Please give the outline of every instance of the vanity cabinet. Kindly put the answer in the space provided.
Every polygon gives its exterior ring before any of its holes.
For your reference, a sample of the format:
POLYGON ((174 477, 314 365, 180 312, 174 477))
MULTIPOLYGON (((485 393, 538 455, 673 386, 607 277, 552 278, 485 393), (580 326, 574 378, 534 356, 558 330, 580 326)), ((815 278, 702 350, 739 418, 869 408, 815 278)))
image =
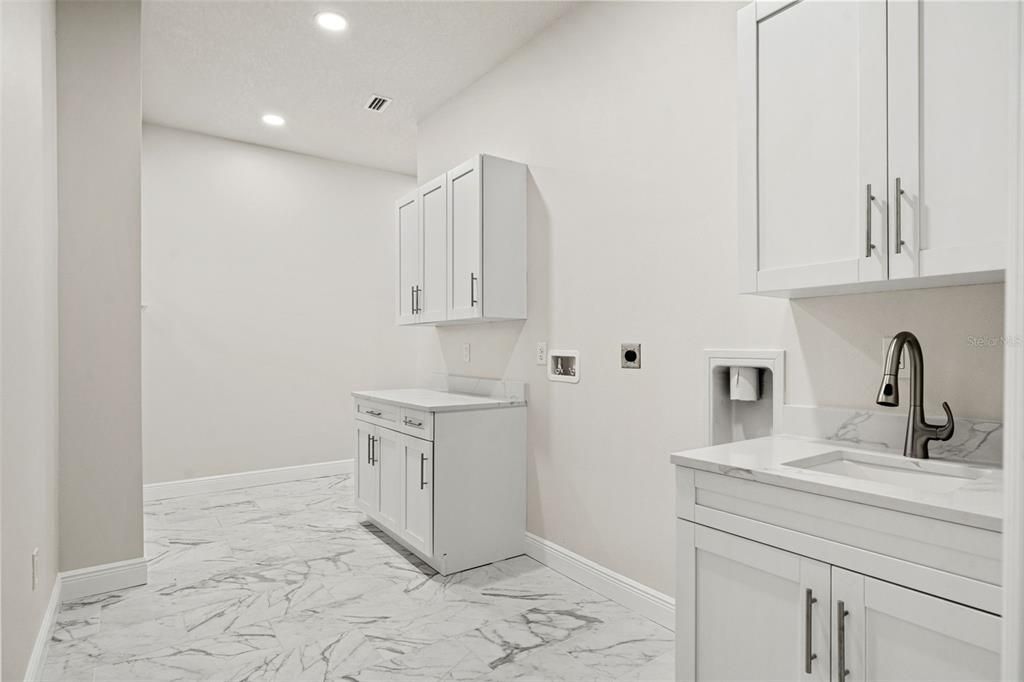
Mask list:
POLYGON ((526 165, 487 155, 478 155, 419 187, 418 191, 396 202, 398 258, 397 275, 397 324, 442 324, 509 319, 526 319, 526 165))
POLYGON ((693 595, 696 609, 692 666, 680 671, 679 679, 708 680, 788 680, 866 682, 877 680, 999 680, 1000 618, 991 614, 824 563, 797 554, 680 520, 680 541, 692 543, 693 595), (840 675, 840 663, 848 673, 840 675))
POLYGON ((840 3, 818 0, 791 3, 757 0, 738 13, 739 151, 739 255, 741 292, 795 297, 1002 280, 1003 249, 1018 191, 1016 163, 1020 52, 1019 3, 871 2, 840 3))
MULTIPOLYGON (((998 680, 1001 619, 1001 534, 986 521, 917 513, 898 500, 891 509, 880 496, 861 502, 753 480, 763 471, 776 475, 752 453, 762 451, 755 444, 714 472, 677 466, 676 680, 788 680, 852 682, 931 680, 998 680)), ((677 455, 703 467, 732 445, 677 455)))
POLYGON ((526 438, 525 407, 519 404, 496 405, 497 401, 481 399, 478 405, 451 404, 436 412, 431 406, 390 403, 356 396, 355 420, 355 477, 356 503, 367 519, 439 572, 445 575, 522 554, 525 534, 526 438))

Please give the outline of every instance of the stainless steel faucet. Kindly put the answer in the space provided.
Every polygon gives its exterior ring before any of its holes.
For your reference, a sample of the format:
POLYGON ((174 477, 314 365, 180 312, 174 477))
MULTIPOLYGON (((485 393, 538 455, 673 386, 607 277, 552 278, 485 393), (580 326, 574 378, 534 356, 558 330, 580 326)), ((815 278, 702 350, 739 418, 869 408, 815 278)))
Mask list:
POLYGON ((954 432, 954 418, 947 402, 942 403, 946 418, 946 424, 942 426, 928 424, 925 419, 923 406, 924 362, 920 344, 915 335, 908 331, 902 331, 893 338, 889 346, 885 363, 883 379, 876 400, 877 404, 889 407, 899 406, 898 379, 900 359, 905 346, 909 360, 911 379, 911 402, 908 418, 903 456, 924 459, 929 458, 928 445, 931 440, 949 441, 954 432))

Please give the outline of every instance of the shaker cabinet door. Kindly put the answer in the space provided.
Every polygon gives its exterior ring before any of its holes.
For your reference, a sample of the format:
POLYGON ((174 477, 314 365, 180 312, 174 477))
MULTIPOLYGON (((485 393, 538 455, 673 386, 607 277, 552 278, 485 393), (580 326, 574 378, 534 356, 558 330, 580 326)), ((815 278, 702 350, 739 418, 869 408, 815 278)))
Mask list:
POLYGON ((916 591, 838 568, 832 567, 833 679, 848 682, 903 681, 973 681, 998 680, 1000 675, 1000 617, 916 591))
POLYGON ((886 124, 886 3, 808 0, 785 8, 755 24, 756 71, 746 76, 756 80, 754 133, 756 137, 756 285, 757 291, 785 290, 887 279, 886 124))
POLYGON ((448 267, 449 273, 448 320, 482 317, 482 250, 483 246, 482 183, 482 169, 480 157, 475 157, 447 173, 448 225, 448 267))
POLYGON ((419 211, 416 193, 397 201, 396 207, 396 226, 398 255, 397 272, 397 294, 398 324, 411 324, 418 321, 418 291, 421 286, 422 248, 419 211))
POLYGON ((376 515, 379 508, 379 477, 374 458, 375 447, 376 427, 365 422, 357 420, 355 433, 356 498, 358 509, 370 515, 376 515))
POLYGON ((398 531, 402 508, 403 442, 404 436, 398 432, 383 428, 377 428, 376 433, 375 465, 379 476, 379 504, 378 519, 392 531, 398 531))
POLYGON ((1006 266, 1003 250, 1016 196, 1017 100, 1019 86, 1020 2, 985 1, 975 2, 930 2, 910 1, 888 2, 889 190, 891 210, 890 279, 1002 270, 1006 266))
POLYGON ((420 215, 422 248, 422 288, 418 302, 421 322, 436 322, 445 320, 447 305, 446 297, 447 249, 447 224, 446 177, 442 175, 419 188, 420 215))
POLYGON ((428 556, 433 554, 433 492, 434 488, 433 443, 409 436, 404 436, 404 511, 400 534, 411 546, 428 556))
POLYGON ((829 654, 828 610, 830 583, 829 567, 825 564, 775 548, 701 526, 694 526, 695 630, 694 674, 696 680, 829 680, 829 654))

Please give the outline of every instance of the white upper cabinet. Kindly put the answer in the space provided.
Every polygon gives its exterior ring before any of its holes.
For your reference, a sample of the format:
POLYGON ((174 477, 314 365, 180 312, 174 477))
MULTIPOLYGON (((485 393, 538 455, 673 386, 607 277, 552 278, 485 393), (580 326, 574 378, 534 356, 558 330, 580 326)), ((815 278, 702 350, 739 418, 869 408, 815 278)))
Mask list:
POLYGON ((739 153, 739 275, 741 292, 797 296, 994 281, 1002 278, 1002 250, 1018 185, 1015 160, 1020 58, 1019 2, 837 2, 814 0, 793 3, 757 1, 738 13, 739 153))
POLYGON ((408 199, 398 202, 398 324, 442 324, 510 319, 526 319, 526 260, 527 254, 526 165, 486 155, 478 155, 420 187, 413 200, 413 210, 406 211, 408 199), (415 237, 402 235, 415 231, 415 237))
POLYGON ((422 284, 422 238, 419 217, 419 205, 416 194, 412 194, 399 200, 396 205, 397 244, 398 248, 397 271, 398 289, 397 296, 398 324, 409 324, 418 321, 418 311, 417 297, 422 284))
POLYGON ((893 239, 890 255, 890 278, 926 277, 962 273, 998 272, 1005 267, 1003 251, 1015 193, 1016 105, 1019 51, 1019 2, 982 2, 891 2, 888 6, 889 36, 889 194, 892 207, 893 239), (896 245, 897 226, 901 243, 896 245))
POLYGON ((447 173, 449 227, 451 240, 448 252, 449 268, 451 273, 448 314, 448 320, 472 319, 482 316, 482 307, 477 300, 482 270, 482 241, 483 231, 481 165, 480 156, 464 163, 447 173))
POLYGON ((447 209, 445 176, 441 175, 420 188, 418 195, 422 233, 423 252, 422 257, 422 290, 418 299, 419 322, 437 322, 445 319, 447 303, 446 296, 446 281, 447 265, 445 256, 447 243, 447 209))
POLYGON ((757 236, 759 247, 756 289, 770 290, 884 279, 886 274, 885 213, 886 152, 885 129, 885 4, 878 3, 821 2, 810 0, 771 15, 757 25, 756 77, 758 86, 756 105, 757 236))

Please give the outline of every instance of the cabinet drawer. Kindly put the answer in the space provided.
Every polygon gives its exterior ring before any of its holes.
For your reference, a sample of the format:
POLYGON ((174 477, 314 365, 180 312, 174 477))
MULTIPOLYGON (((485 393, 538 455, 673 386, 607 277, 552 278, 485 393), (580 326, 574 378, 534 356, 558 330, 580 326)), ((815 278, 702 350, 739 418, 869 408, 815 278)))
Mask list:
POLYGON ((433 440, 433 414, 430 412, 408 408, 401 408, 400 414, 401 418, 399 426, 400 430, 410 435, 426 440, 433 440))
POLYGON ((357 416, 362 419, 369 422, 386 426, 393 427, 399 423, 399 418, 400 408, 388 404, 365 400, 356 400, 356 408, 357 416))

